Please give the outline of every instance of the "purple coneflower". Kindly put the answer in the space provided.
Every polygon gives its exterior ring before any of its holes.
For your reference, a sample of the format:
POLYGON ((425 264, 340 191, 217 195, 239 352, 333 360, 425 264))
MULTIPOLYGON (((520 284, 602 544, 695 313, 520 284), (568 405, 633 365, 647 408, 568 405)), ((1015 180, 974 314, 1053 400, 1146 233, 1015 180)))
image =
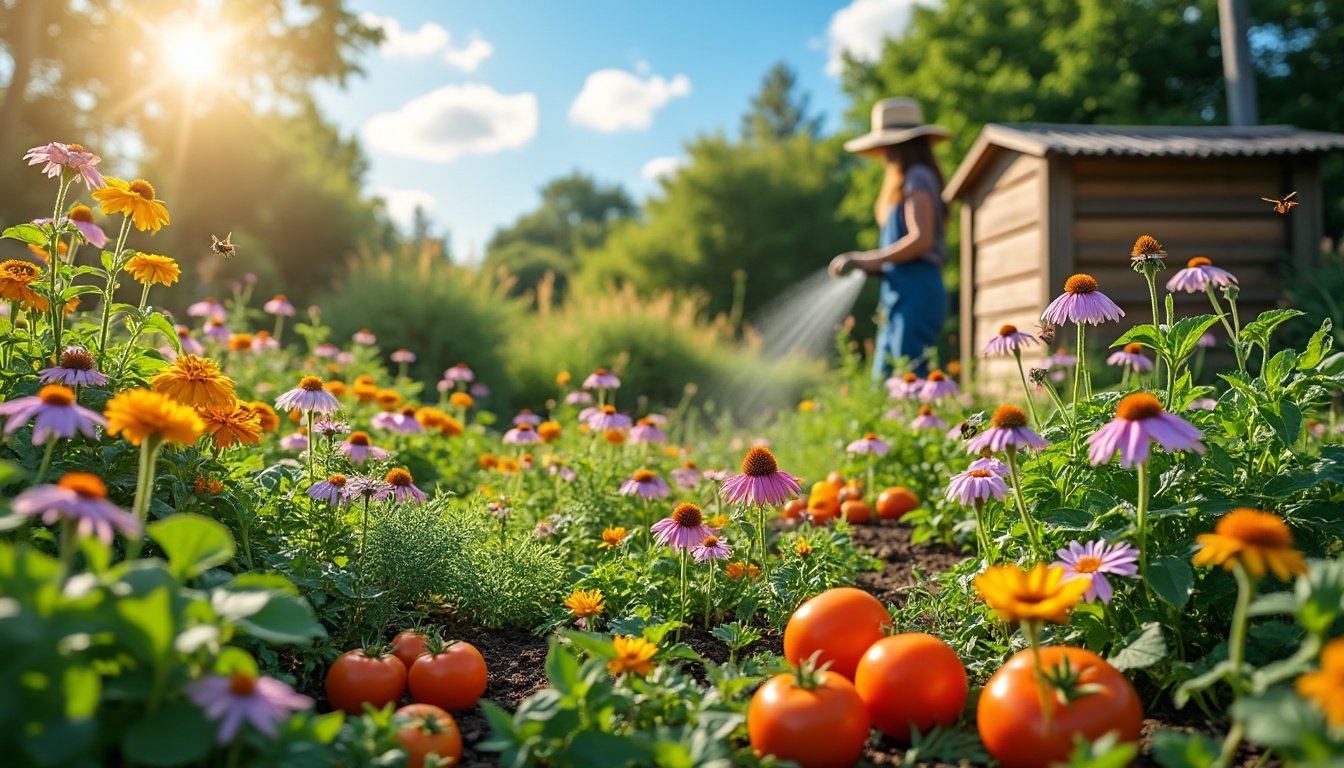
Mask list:
POLYGON ((732 476, 728 470, 714 469, 703 471, 702 475, 704 479, 717 484, 722 484, 732 476))
POLYGON ((851 454, 871 454, 877 456, 886 455, 890 450, 890 444, 880 439, 875 433, 870 432, 864 434, 861 438, 850 443, 847 447, 847 452, 851 454))
POLYGON ((349 461, 358 466, 363 464, 370 456, 376 460, 380 460, 389 456, 387 451, 373 445, 367 432, 361 431, 355 431, 350 433, 346 440, 342 443, 339 450, 349 461))
POLYGON ((644 417, 644 419, 654 426, 662 427, 668 422, 668 418, 666 415, 659 413, 651 413, 644 417))
POLYGON ((96 535, 104 545, 111 545, 115 531, 119 531, 129 538, 138 538, 141 533, 141 525, 133 514, 118 507, 106 499, 106 486, 100 478, 90 473, 74 472, 65 474, 55 485, 39 485, 26 490, 13 499, 11 505, 14 515, 41 516, 44 523, 50 525, 63 520, 76 523, 79 535, 96 535))
POLYGON ((671 471, 671 475, 673 480, 677 485, 682 487, 693 488, 698 486, 702 480, 703 476, 695 461, 691 460, 684 461, 683 466, 671 471))
POLYGON ((351 430, 350 426, 343 421, 327 419, 317 420, 312 430, 318 434, 326 437, 330 437, 339 434, 348 434, 351 430))
POLYGON ((444 371, 444 379, 449 381, 465 383, 470 383, 474 381, 474 372, 464 363, 460 362, 444 371))
POLYGON ((564 482, 571 482, 576 479, 577 473, 571 468, 562 464, 552 464, 547 468, 550 474, 559 476, 564 482))
POLYGON ((375 500, 390 497, 400 503, 423 504, 427 499, 427 495, 414 484, 412 476, 405 468, 395 468, 385 473, 384 482, 391 490, 385 490, 381 495, 375 496, 375 500))
POLYGON ((100 162, 101 158, 78 144, 66 144, 59 142, 52 142, 48 144, 30 148, 23 157, 29 166, 45 163, 42 172, 49 178, 54 178, 61 174, 63 167, 77 172, 81 181, 91 190, 104 188, 107 184, 95 166, 100 162))
POLYGON ((913 372, 904 374, 900 379, 888 379, 889 394, 891 399, 914 399, 918 397, 926 382, 913 372))
POLYGON ((1226 270, 1212 266, 1210 259, 1200 256, 1189 260, 1186 268, 1177 271, 1165 286, 1169 292, 1203 293, 1211 287, 1224 287, 1238 282, 1236 277, 1226 270))
POLYGON ((327 480, 320 481, 310 486, 307 492, 308 496, 316 500, 323 501, 333 506, 339 506, 345 499, 345 494, 347 479, 344 475, 334 474, 329 476, 327 480))
POLYGON ((491 393, 490 388, 485 384, 481 382, 475 382, 469 387, 468 391, 473 397, 480 398, 488 397, 491 393))
POLYGON ((622 484, 619 490, 620 495, 636 495, 644 499, 661 498, 669 495, 669 489, 667 483, 651 471, 646 469, 639 469, 634 472, 629 479, 622 484))
POLYGON ((1089 584, 1083 596, 1089 602, 1099 599, 1108 605, 1113 595, 1113 589, 1105 574, 1135 578, 1138 574, 1139 549, 1123 544, 1109 545, 1102 541, 1093 541, 1084 545, 1075 540, 1070 542, 1068 547, 1057 550, 1058 560, 1052 565, 1064 567, 1064 580, 1087 579, 1089 584))
POLYGON ((595 372, 589 375, 582 384, 583 389, 615 389, 620 387, 621 383, 618 377, 604 368, 598 368, 595 372))
POLYGON ((188 316, 206 318, 216 320, 223 322, 227 317, 225 309, 218 301, 208 296, 207 298, 189 305, 187 312, 188 316))
POLYGON ((691 554, 696 562, 703 563, 710 560, 727 559, 732 555, 732 549, 723 539, 712 535, 706 537, 701 543, 691 548, 691 554))
POLYGON ((409 364, 413 363, 417 360, 415 353, 408 349, 401 348, 391 353, 390 358, 392 362, 400 364, 409 364))
POLYGON ((279 316, 289 317, 293 317, 296 312, 295 307, 289 302, 284 294, 279 294, 264 304, 263 308, 266 313, 279 316))
MULTIPOLYGON (((102 248, 106 245, 107 239, 106 233, 94 222, 92 210, 88 206, 76 205, 56 223, 57 228, 71 223, 80 234, 85 241, 97 248, 102 248)), ((49 218, 34 219, 33 224, 42 225, 53 225, 53 219, 49 218)))
POLYGON ((314 349, 313 353, 316 357, 323 358, 335 358, 340 352, 340 348, 334 344, 329 342, 325 342, 320 344, 314 349))
POLYGON ((251 344, 251 350, 255 352, 268 351, 273 351, 280 348, 279 341, 267 331, 260 329, 253 337, 251 344))
POLYGON ((1109 297, 1099 291, 1097 282, 1092 276, 1084 274, 1075 274, 1065 282, 1065 292, 1051 302, 1042 315, 1042 320, 1053 325, 1062 325, 1067 322, 1098 325, 1108 320, 1117 320, 1125 314, 1109 297))
POLYGON ((986 451, 982 451, 980 457, 972 461, 967 469, 982 469, 991 471, 1002 477, 1007 477, 1011 471, 1008 465, 991 455, 986 451))
POLYGON ((0 403, 0 416, 6 417, 3 434, 12 435, 24 426, 31 422, 33 426, 32 445, 43 445, 50 437, 72 439, 78 432, 90 439, 96 439, 96 427, 107 427, 107 421, 103 416, 77 404, 73 390, 60 384, 49 384, 40 389, 37 395, 18 398, 9 402, 0 403))
POLYGON ((336 363, 343 365, 351 365, 357 360, 352 352, 345 351, 341 351, 336 354, 335 359, 336 363))
POLYGON ((1052 355, 1046 358, 1047 365, 1052 368, 1068 368, 1077 364, 1077 357, 1069 353, 1065 348, 1061 347, 1052 355))
POLYGON ((1201 454, 1206 450, 1201 441, 1202 432, 1178 416, 1165 413, 1158 399, 1151 394, 1142 392, 1129 395, 1119 401, 1116 408, 1116 418, 1104 425, 1086 441, 1090 444, 1089 459, 1094 466, 1109 461, 1118 451, 1122 469, 1148 461, 1151 441, 1155 441, 1167 451, 1191 450, 1201 454))
POLYGON ((591 418, 601 412, 597 406, 589 406, 580 411, 577 418, 581 422, 586 424, 591 418))
POLYGON ((1196 348, 1214 348, 1217 344, 1217 340, 1214 334, 1210 332, 1204 332, 1196 343, 1196 348))
POLYGON ((352 338, 354 343, 365 346, 371 346, 376 344, 377 338, 372 332, 367 329, 362 329, 353 334, 352 338))
POLYGON ((365 477, 352 477, 347 480, 345 488, 345 498, 350 499, 362 499, 366 501, 385 499, 394 489, 391 484, 375 478, 365 477))
POLYGON ((629 439, 632 444, 640 444, 663 443, 667 440, 666 434, 654 424, 651 418, 647 417, 640 419, 630 431, 629 439))
POLYGON ((107 384, 107 377, 96 370, 93 355, 83 347, 69 345, 62 353, 57 365, 40 371, 39 378, 41 383, 58 383, 69 387, 92 386, 101 386, 107 384))
POLYGON ((579 390, 568 393, 565 398, 565 403, 570 405, 583 404, 590 404, 594 402, 593 396, 588 392, 579 390))
POLYGON ((1131 343, 1111 355, 1107 360, 1108 365, 1127 367, 1136 372, 1154 370, 1153 362, 1142 354, 1143 345, 1136 343, 1131 343))
POLYGON ((416 416, 417 409, 412 406, 407 406, 398 411, 390 412, 381 412, 373 417, 372 424, 376 427, 403 434, 418 434, 424 432, 424 427, 416 416))
POLYGON ((958 395, 959 390, 957 383, 949 378, 940 370, 934 370, 929 374, 928 378, 919 389, 918 399, 929 402, 958 395))
POLYGON ((1005 324, 1000 329, 997 335, 990 339, 984 347, 984 354, 992 356, 1006 355, 1018 352, 1023 348, 1040 342, 1034 335, 1020 331, 1015 325, 1005 324))
POLYGON ((302 431, 296 431, 280 439, 279 444, 281 449, 289 451, 303 451, 308 449, 309 445, 309 439, 306 433, 302 431))
POLYGON ((1217 400, 1213 398, 1197 398, 1191 401, 1187 407, 1187 410, 1207 410, 1211 411, 1215 409, 1217 405, 1217 400))
POLYGON ((949 481, 944 497, 951 501, 956 501, 964 506, 973 507, 990 499, 1002 499, 1007 495, 1008 487, 1001 475, 988 469, 972 468, 953 476, 949 481))
POLYGON ((779 469, 776 459, 767 448, 758 446, 752 448, 744 458, 741 468, 741 474, 734 475, 723 482, 720 493, 724 500, 731 504, 760 508, 780 506, 799 491, 799 482, 797 478, 779 469))
POLYGON ((532 424, 524 422, 507 431, 502 438, 503 442, 507 444, 518 445, 526 445, 541 442, 540 436, 537 432, 532 424))
POLYGON ((918 414, 912 421, 910 425, 912 429, 918 430, 923 429, 936 430, 946 427, 946 421, 932 413, 932 408, 926 404, 920 407, 918 414))
POLYGON ((587 419, 587 424, 592 431, 603 432, 614 429, 619 430, 625 430, 630 428, 631 424, 630 418, 623 414, 617 413, 613 406, 608 405, 603 407, 587 419))
POLYGON ((326 415, 340 410, 341 406, 339 400, 324 388, 323 380, 315 376, 307 376, 302 378, 298 386, 282 394, 275 402, 276 410, 289 411, 298 410, 326 415))
POLYGON ((534 413, 529 409, 524 408, 513 418, 512 422, 515 426, 523 424, 528 424, 535 427, 541 424, 543 420, 542 417, 534 413))
POLYGON ((1028 426, 1026 414, 1014 405, 1003 405, 998 408, 991 418, 990 427, 967 442, 966 446, 968 453, 978 453, 986 449, 994 452, 1003 451, 1010 447, 1017 449, 1026 448, 1045 449, 1049 444, 1028 426))
POLYGON ((652 525, 650 530, 658 544, 670 546, 674 549, 689 549, 703 543, 705 539, 718 533, 704 524, 701 508, 691 503, 680 503, 674 510, 671 516, 663 519, 652 525))
POLYGON ((206 322, 203 331, 204 335, 215 341, 227 344, 233 334, 225 325, 223 320, 212 318, 206 322))
POLYGON ((233 742, 243 722, 249 722, 266 737, 275 736, 281 722, 289 718, 292 713, 312 707, 314 702, 310 697, 297 693, 286 684, 273 678, 240 672, 230 676, 210 675, 188 684, 184 689, 187 696, 211 719, 218 723, 217 739, 221 744, 233 742))

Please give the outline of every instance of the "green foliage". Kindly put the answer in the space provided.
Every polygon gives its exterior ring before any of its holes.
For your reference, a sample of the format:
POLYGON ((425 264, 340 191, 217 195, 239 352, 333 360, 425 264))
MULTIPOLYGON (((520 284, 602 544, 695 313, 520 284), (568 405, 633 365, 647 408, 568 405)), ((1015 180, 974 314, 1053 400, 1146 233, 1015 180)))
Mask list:
POLYGON ((819 136, 821 132, 821 116, 809 114, 809 98, 807 94, 797 92, 797 74, 787 63, 779 62, 766 73, 759 91, 752 98, 749 110, 743 117, 741 130, 742 138, 749 141, 764 142, 784 140, 799 134, 819 136))

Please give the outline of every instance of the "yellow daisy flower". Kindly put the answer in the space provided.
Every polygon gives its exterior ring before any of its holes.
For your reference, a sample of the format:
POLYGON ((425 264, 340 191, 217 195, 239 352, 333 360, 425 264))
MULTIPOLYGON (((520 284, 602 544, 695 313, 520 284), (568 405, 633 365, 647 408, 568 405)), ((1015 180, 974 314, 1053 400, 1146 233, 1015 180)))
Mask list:
POLYGON ((222 375, 219 365, 213 361, 193 355, 182 355, 170 366, 155 373, 151 381, 152 388, 184 404, 192 406, 230 406, 235 400, 235 385, 232 380, 222 375))
POLYGON ((611 642, 618 657, 607 661, 608 668, 612 675, 617 675, 628 672, 641 676, 647 675, 656 665, 652 660, 658 649, 656 645, 642 638, 615 636, 611 642))
POLYGON ((120 434, 133 445, 139 445, 148 438, 156 438, 167 442, 188 445, 194 443, 206 427, 195 411, 158 392, 146 389, 135 389, 120 393, 106 403, 104 414, 108 421, 107 433, 114 436, 120 434))
POLYGON ((1220 518, 1213 533, 1199 535, 1196 540, 1201 548, 1193 557, 1193 563, 1198 567, 1221 565, 1230 572, 1238 562, 1255 578, 1261 578, 1269 569, 1282 581, 1288 581, 1294 576, 1304 574, 1307 570, 1303 553, 1293 548, 1291 531, 1279 515, 1240 507, 1220 518))
POLYGON ((236 402, 231 407, 209 406, 198 408, 197 412, 205 425, 205 433, 211 436, 214 444, 217 448, 229 448, 238 445, 259 445, 262 429, 259 414, 246 405, 236 402))
POLYGON ((587 618, 601 613, 605 607, 603 593, 599 590, 579 590, 575 589, 563 602, 564 607, 568 608, 576 618, 587 618))
POLYGON ((106 214, 122 213, 131 219, 134 226, 141 231, 157 232, 160 228, 170 223, 170 216, 166 207, 162 201, 156 199, 155 189, 150 183, 142 179, 137 179, 129 183, 123 180, 111 177, 104 177, 107 184, 104 188, 92 191, 92 196, 101 203, 101 213, 106 214))
POLYGON ((181 273, 179 265, 170 257, 152 254, 138 253, 127 261, 124 270, 132 275, 135 280, 143 285, 171 285, 177 282, 181 273))
POLYGON ((615 548, 620 546, 629 535, 629 531, 624 527, 617 526, 604 529, 601 534, 602 541, 598 546, 601 548, 615 548))
POLYGON ((982 598, 1005 621, 1011 623, 1035 620, 1043 620, 1062 624, 1067 622, 1069 614, 1091 582, 1087 579, 1064 579, 1064 568, 1040 563, 1029 571, 1024 571, 1016 564, 993 566, 975 578, 973 583, 982 598))
POLYGON ((1327 643, 1321 655, 1321 667, 1319 671, 1304 674, 1297 678, 1295 686, 1299 695, 1312 702, 1321 709, 1330 725, 1336 727, 1344 727, 1344 638, 1337 638, 1327 643))

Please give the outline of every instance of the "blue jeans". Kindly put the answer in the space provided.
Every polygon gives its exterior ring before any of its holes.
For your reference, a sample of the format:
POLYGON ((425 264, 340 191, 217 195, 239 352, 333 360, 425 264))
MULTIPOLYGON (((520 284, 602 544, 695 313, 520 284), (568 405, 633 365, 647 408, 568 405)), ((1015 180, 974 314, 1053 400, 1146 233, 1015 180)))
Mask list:
POLYGON ((912 370, 922 377, 927 375, 930 353, 936 344, 947 314, 947 294, 940 267, 923 258, 904 263, 883 265, 878 308, 882 316, 876 340, 873 359, 873 377, 880 382, 892 374, 894 362, 905 359, 912 370))

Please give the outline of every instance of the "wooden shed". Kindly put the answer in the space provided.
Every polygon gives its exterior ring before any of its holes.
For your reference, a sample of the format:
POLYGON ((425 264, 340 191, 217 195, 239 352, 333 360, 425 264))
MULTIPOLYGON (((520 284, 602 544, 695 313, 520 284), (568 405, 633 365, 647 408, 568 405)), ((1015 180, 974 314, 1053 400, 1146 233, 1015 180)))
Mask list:
MULTIPOLYGON (((1127 314, 1122 323, 1103 326, 1097 338, 1088 338, 1090 350, 1103 349, 1127 327, 1152 319, 1146 282, 1128 266, 1134 240, 1145 233, 1158 238, 1169 254, 1163 281, 1191 257, 1203 255, 1239 276, 1243 319, 1273 305, 1290 266, 1308 266, 1320 258, 1322 236, 1319 167, 1321 153, 1344 147, 1344 135, 1299 130, 1286 126, 1238 127, 1137 127, 1031 124, 987 124, 946 186, 945 200, 961 200, 961 357, 963 372, 978 369, 985 383, 1017 375, 1012 359, 980 357, 985 343, 1004 323, 1034 331, 1047 304, 1060 293, 1069 274, 1090 273, 1127 314), (1260 197, 1280 197, 1295 189, 1299 205, 1284 216, 1260 197)), ((1208 312, 1207 300, 1182 296, 1176 301, 1179 314, 1208 312)), ((1072 348, 1073 330, 1068 329, 1059 341, 1072 348)))

